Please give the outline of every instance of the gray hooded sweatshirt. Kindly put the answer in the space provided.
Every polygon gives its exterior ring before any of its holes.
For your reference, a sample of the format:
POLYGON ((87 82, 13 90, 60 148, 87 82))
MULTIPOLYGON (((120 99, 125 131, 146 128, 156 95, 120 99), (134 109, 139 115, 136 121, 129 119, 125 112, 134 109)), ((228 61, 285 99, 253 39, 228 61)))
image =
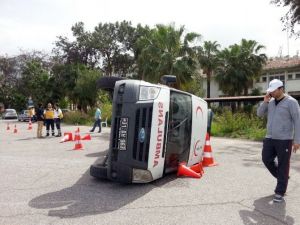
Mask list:
POLYGON ((257 115, 260 117, 267 115, 267 131, 266 138, 269 138, 281 140, 294 140, 294 143, 300 144, 300 108, 297 100, 290 96, 286 95, 285 94, 285 98, 280 101, 276 106, 275 104, 275 100, 276 99, 272 98, 269 103, 264 102, 258 107, 257 111, 257 115))

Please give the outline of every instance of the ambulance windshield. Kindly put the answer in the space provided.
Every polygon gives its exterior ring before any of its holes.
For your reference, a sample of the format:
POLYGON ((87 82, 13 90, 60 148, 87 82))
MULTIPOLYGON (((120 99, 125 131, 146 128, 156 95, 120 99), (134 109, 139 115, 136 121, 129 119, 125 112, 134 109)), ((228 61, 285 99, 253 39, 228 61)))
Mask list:
POLYGON ((166 150, 165 160, 166 164, 166 170, 172 170, 177 168, 179 162, 186 161, 188 160, 190 145, 191 138, 192 112, 192 100, 190 95, 184 94, 179 92, 171 91, 170 96, 169 122, 166 150))

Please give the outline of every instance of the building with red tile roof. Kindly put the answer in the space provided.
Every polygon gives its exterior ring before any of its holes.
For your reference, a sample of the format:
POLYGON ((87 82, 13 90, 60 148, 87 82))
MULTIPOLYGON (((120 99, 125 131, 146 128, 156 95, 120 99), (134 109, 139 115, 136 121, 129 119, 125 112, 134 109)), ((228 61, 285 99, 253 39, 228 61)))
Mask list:
MULTIPOLYGON (((285 92, 299 99, 300 99, 300 57, 298 56, 289 58, 285 57, 277 58, 272 58, 268 60, 266 65, 263 67, 263 71, 261 76, 257 79, 252 88, 260 89, 261 93, 265 93, 269 83, 273 79, 280 79, 284 84, 285 92)), ((219 89, 218 85, 212 77, 211 84, 211 98, 215 98, 225 96, 219 89)), ((203 84, 203 88, 206 89, 206 76, 203 76, 204 80, 203 84)), ((248 91, 251 93, 251 90, 248 91)))

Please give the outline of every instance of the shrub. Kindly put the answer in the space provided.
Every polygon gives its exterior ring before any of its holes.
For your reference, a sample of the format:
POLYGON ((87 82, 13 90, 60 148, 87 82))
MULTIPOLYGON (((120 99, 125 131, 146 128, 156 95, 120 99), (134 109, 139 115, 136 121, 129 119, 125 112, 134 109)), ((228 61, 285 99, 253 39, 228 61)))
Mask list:
POLYGON ((77 125, 85 125, 90 124, 92 123, 91 118, 89 115, 79 111, 71 111, 64 114, 64 118, 63 119, 64 123, 68 124, 77 125))
POLYGON ((243 113, 241 112, 233 114, 230 110, 225 110, 221 113, 216 113, 213 118, 212 127, 211 131, 212 135, 219 136, 238 138, 245 138, 253 140, 261 140, 264 138, 266 131, 265 127, 266 125, 266 120, 259 118, 253 113, 243 113))
POLYGON ((104 122, 105 118, 108 118, 108 124, 111 124, 112 110, 112 104, 109 102, 105 102, 107 103, 102 104, 102 119, 104 122))

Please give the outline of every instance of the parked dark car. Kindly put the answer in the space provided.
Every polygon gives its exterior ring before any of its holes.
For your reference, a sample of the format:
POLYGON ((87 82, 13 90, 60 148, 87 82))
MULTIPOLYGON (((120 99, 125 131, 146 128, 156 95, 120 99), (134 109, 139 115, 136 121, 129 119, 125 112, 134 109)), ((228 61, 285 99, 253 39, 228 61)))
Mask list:
MULTIPOLYGON (((22 110, 20 114, 18 116, 18 120, 21 121, 27 121, 25 122, 29 121, 30 117, 30 115, 29 110, 22 110)), ((36 117, 35 114, 32 118, 32 122, 35 122, 36 121, 36 117)))
POLYGON ((2 117, 4 119, 17 119, 18 117, 17 113, 15 109, 6 109, 3 114, 2 117))

